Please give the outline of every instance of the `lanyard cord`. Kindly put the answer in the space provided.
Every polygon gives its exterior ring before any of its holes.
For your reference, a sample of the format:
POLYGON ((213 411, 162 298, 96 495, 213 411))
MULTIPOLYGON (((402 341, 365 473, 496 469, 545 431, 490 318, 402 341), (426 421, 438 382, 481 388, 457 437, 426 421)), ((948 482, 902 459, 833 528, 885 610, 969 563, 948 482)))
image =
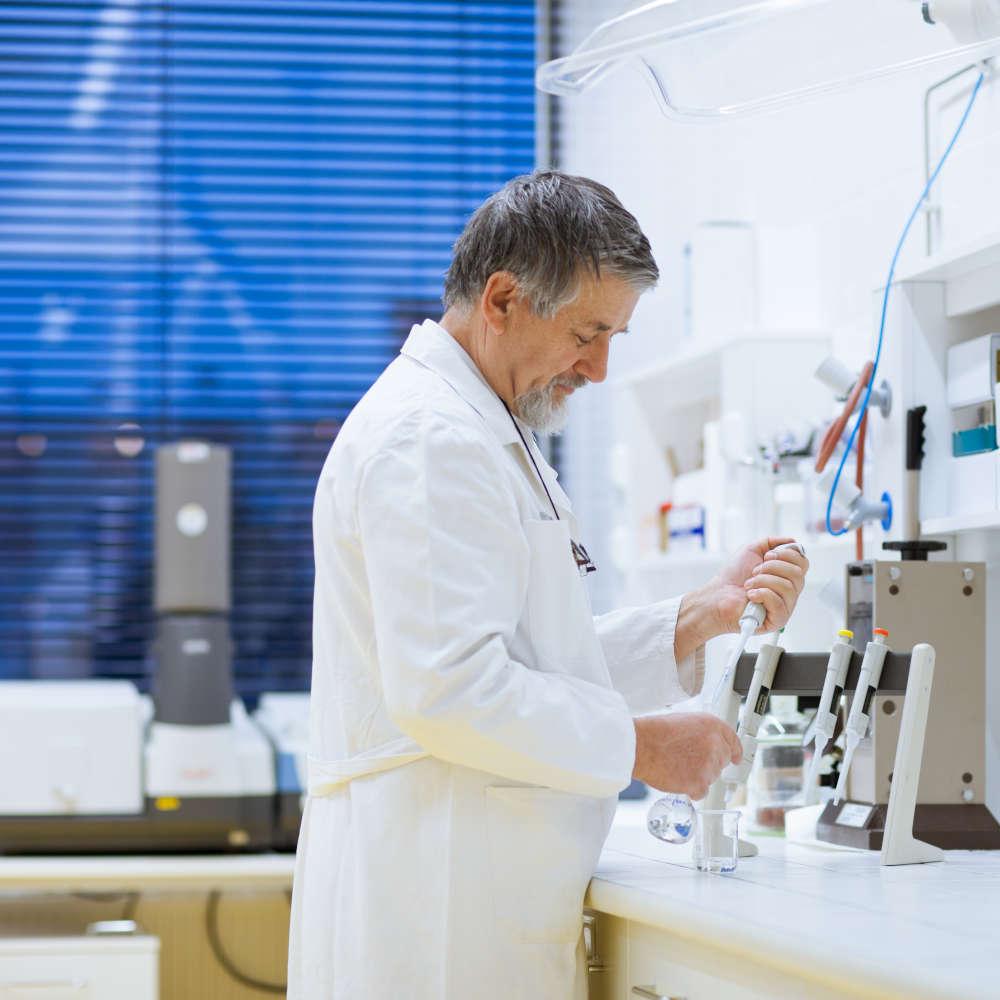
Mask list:
POLYGON ((554 513, 556 520, 561 520, 548 488, 532 453, 527 441, 516 420, 505 402, 502 398, 498 397, 510 417, 527 453, 530 460, 542 485, 554 513))

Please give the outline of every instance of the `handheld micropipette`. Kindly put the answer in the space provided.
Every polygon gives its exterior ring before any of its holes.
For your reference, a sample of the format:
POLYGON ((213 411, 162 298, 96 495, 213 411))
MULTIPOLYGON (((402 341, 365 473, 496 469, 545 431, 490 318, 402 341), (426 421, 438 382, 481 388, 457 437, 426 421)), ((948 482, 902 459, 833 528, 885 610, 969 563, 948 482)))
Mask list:
POLYGON ((853 632, 843 628, 838 633, 831 649, 819 706, 814 720, 815 742, 813 756, 805 785, 806 793, 806 803, 809 804, 818 797, 817 780, 824 750, 835 732, 838 708, 853 653, 853 632))
POLYGON ((757 748, 757 734, 761 725, 778 663, 784 650, 776 644, 763 644, 758 652, 744 710, 737 729, 744 756, 739 764, 729 764, 720 777, 726 786, 725 801, 726 806, 738 786, 746 781, 752 768, 757 748))
POLYGON ((873 632, 874 636, 873 640, 867 643, 856 690, 852 703, 846 727, 846 749, 834 798, 836 803, 845 797, 847 777, 856 748, 867 733, 871 719, 870 715, 873 699, 878 687, 885 658, 889 650, 886 641, 889 633, 883 629, 875 628, 873 632))
MULTIPOLYGON (((708 707, 713 711, 727 686, 732 684, 737 664, 746 647, 749 638, 754 635, 764 622, 766 615, 766 610, 763 604, 750 602, 746 606, 739 620, 739 636, 732 650, 724 671, 716 687, 708 707)), ((781 544, 775 551, 787 548, 794 549, 804 556, 804 549, 798 542, 781 544)))
MULTIPOLYGON (((694 806, 688 796, 670 793, 653 803, 647 818, 647 828, 652 835, 664 841, 680 844, 688 841, 693 833, 694 806)), ((727 686, 731 686, 738 660, 744 651, 748 640, 763 623, 766 617, 766 608, 761 604, 748 602, 739 620, 740 633, 724 672, 717 685, 710 702, 703 705, 706 710, 718 713, 720 699, 727 686)), ((779 546, 775 551, 785 548, 792 548, 804 555, 804 549, 799 543, 791 542, 779 546)), ((773 668, 767 684, 769 689, 773 674, 773 668)), ((780 650, 774 660, 775 666, 780 655, 780 650)))

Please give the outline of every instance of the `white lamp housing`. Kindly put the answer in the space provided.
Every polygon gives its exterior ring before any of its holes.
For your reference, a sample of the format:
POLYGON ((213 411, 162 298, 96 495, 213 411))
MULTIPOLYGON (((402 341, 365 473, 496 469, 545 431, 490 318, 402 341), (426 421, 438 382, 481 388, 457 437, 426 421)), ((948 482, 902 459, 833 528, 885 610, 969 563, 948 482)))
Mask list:
POLYGON ((583 93, 609 73, 627 65, 637 69, 649 86, 663 114, 682 120, 714 120, 770 110, 864 82, 942 62, 951 62, 957 67, 982 60, 1000 51, 1000 0, 886 0, 654 0, 599 25, 572 54, 540 65, 535 76, 538 89, 563 96, 583 93), (828 41, 847 22, 852 28, 852 45, 831 48, 828 41))

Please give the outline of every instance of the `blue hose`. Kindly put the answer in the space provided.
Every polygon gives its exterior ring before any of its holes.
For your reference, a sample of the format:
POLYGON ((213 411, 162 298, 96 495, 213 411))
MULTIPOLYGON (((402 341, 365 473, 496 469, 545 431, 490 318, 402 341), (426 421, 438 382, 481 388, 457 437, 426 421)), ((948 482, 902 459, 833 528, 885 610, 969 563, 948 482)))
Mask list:
POLYGON ((888 303, 897 262, 913 222, 955 145, 968 119, 985 77, 980 74, 974 86, 969 100, 953 135, 925 186, 904 227, 892 258, 884 290, 876 352, 871 375, 853 427, 832 483, 826 509, 826 529, 831 536, 840 537, 849 531, 846 527, 836 531, 831 526, 831 515, 834 498, 844 467, 853 447, 862 420, 867 410, 875 382, 882 351, 888 303))

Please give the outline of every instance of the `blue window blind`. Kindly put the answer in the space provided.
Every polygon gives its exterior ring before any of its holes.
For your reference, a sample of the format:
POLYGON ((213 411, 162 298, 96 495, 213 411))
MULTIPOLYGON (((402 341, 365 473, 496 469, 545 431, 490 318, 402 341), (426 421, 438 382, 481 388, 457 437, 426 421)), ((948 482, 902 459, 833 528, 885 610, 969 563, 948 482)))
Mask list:
POLYGON ((153 462, 156 445, 193 437, 233 448, 233 618, 237 688, 246 696, 308 684, 312 587, 311 504, 317 474, 341 420, 397 351, 412 322, 436 313, 451 244, 471 211, 490 191, 533 165, 535 0, 487 3, 422 0, 170 0, 3 2, 0 16, 0 677, 117 676, 145 681, 145 660, 152 631, 153 462))

